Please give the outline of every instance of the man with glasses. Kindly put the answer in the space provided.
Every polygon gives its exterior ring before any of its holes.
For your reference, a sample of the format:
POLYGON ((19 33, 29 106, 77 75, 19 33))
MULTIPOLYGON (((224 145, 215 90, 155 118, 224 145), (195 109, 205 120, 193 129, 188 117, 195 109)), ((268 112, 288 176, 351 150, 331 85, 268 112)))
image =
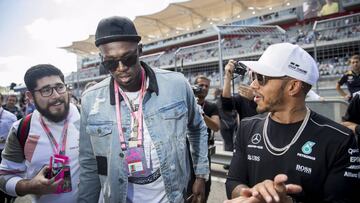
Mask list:
MULTIPOLYGON (((255 95, 254 100, 257 104, 257 112, 263 114, 242 120, 236 138, 234 155, 232 159, 226 185, 228 198, 236 198, 227 202, 359 202, 358 190, 360 181, 358 175, 360 171, 359 153, 354 134, 347 128, 329 119, 310 110, 305 104, 306 94, 317 81, 319 76, 317 65, 313 58, 305 51, 297 45, 286 43, 270 45, 258 61, 242 61, 250 70, 252 81, 251 86, 255 95)), ((227 66, 233 66, 232 61, 227 66)))
POLYGON ((64 83, 64 75, 59 69, 49 64, 42 64, 31 67, 25 74, 24 79, 28 91, 26 93, 28 98, 34 101, 36 109, 33 113, 28 115, 14 124, 11 129, 4 149, 2 155, 2 159, 0 167, 0 189, 5 192, 13 196, 22 196, 31 194, 32 198, 32 202, 62 202, 76 202, 78 189, 79 175, 78 153, 79 141, 79 132, 80 116, 75 106, 69 103, 69 93, 64 83))
POLYGON ((81 111, 80 144, 80 153, 79 157, 81 169, 78 202, 95 202, 100 198, 107 202, 184 202, 187 184, 190 177, 190 158, 192 158, 196 180, 192 187, 193 194, 191 198, 193 202, 204 202, 204 185, 209 175, 207 135, 207 129, 190 86, 182 74, 151 68, 146 64, 138 60, 142 50, 138 43, 141 38, 138 34, 132 21, 124 17, 111 17, 100 20, 95 35, 95 44, 99 49, 103 68, 109 72, 111 76, 88 89, 83 93, 81 111), (189 156, 186 141, 187 136, 190 144, 191 157, 189 156))

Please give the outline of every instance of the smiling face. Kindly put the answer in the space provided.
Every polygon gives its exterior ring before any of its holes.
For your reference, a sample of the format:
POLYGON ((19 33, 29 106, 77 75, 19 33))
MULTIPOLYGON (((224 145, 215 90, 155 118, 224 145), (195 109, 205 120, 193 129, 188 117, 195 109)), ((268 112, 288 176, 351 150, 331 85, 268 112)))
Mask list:
POLYGON ((139 90, 141 86, 141 68, 140 63, 138 57, 139 56, 137 43, 134 42, 118 41, 117 42, 113 42, 105 44, 99 46, 103 60, 102 65, 103 63, 104 68, 108 70, 112 75, 121 88, 125 91, 133 92, 139 90))
POLYGON ((69 110, 69 94, 67 90, 59 76, 47 76, 37 80, 37 86, 34 91, 30 94, 34 101, 36 108, 41 114, 41 115, 54 122, 59 122, 63 120, 67 117, 69 110), (48 91, 52 91, 52 95, 51 92, 48 91))

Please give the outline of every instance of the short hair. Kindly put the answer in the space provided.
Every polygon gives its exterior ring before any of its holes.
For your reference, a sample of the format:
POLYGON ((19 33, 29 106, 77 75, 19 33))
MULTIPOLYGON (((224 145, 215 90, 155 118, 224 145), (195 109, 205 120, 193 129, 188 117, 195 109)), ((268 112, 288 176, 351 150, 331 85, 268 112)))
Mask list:
POLYGON ((50 64, 41 64, 33 66, 27 70, 24 77, 24 81, 28 90, 32 92, 33 92, 37 85, 37 81, 42 78, 44 77, 51 76, 59 76, 63 83, 64 81, 64 76, 62 72, 56 67, 50 64))
POLYGON ((360 55, 354 54, 356 55, 354 55, 349 59, 352 60, 360 60, 360 55))
POLYGON ((196 85, 199 79, 207 80, 210 84, 211 80, 209 78, 204 75, 200 75, 196 77, 195 79, 195 83, 196 85))
POLYGON ((306 98, 306 96, 312 87, 313 86, 307 83, 303 82, 302 83, 302 89, 305 96, 306 98))
POLYGON ((11 94, 7 96, 7 100, 11 97, 13 97, 17 100, 15 102, 17 103, 18 102, 18 98, 17 95, 13 94, 11 94))

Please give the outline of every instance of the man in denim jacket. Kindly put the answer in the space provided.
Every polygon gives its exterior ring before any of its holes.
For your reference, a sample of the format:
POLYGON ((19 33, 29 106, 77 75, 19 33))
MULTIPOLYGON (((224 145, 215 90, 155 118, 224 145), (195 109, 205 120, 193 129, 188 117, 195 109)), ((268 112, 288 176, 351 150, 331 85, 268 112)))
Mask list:
POLYGON ((138 35, 133 23, 128 18, 120 17, 109 17, 101 20, 98 25, 95 37, 95 44, 100 50, 102 67, 109 71, 111 76, 85 91, 82 98, 80 137, 80 161, 81 169, 78 202, 97 202, 99 198, 107 202, 183 202, 190 173, 188 150, 190 150, 195 172, 197 178, 193 186, 192 202, 202 202, 204 197, 204 184, 209 175, 209 165, 207 157, 207 129, 196 103, 195 98, 188 82, 181 74, 157 69, 152 69, 144 63, 139 61, 141 47, 137 44, 142 39, 138 35), (190 149, 185 145, 187 135, 190 143, 190 149))

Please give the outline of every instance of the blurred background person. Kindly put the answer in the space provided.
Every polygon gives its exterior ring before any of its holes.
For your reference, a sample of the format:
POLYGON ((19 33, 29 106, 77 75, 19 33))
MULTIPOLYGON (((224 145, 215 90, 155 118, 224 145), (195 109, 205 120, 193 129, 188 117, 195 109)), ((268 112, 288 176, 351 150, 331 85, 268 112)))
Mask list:
MULTIPOLYGON (((202 110, 201 114, 202 114, 207 127, 208 137, 208 142, 209 150, 208 154, 209 164, 209 168, 211 165, 211 157, 215 152, 214 141, 214 137, 213 132, 217 132, 220 128, 220 122, 218 110, 216 104, 209 101, 205 100, 208 94, 210 86, 210 82, 211 82, 209 78, 203 75, 200 75, 195 78, 193 89, 195 95, 197 99, 197 104, 201 107, 198 107, 202 110)), ((211 185, 211 173, 208 180, 205 183, 205 202, 207 201, 209 196, 211 185)), ((188 195, 192 194, 191 190, 191 186, 194 182, 196 177, 193 170, 191 170, 191 179, 188 186, 188 195)))
POLYGON ((14 114, 17 118, 17 119, 21 119, 23 116, 21 109, 17 106, 18 100, 17 96, 15 94, 11 94, 7 97, 5 105, 3 105, 3 108, 8 111, 14 114))
MULTIPOLYGON (((4 148, 5 143, 11 127, 14 122, 18 120, 17 119, 15 115, 10 112, 6 110, 0 106, 0 156, 4 148)), ((0 190, 0 202, 5 202, 5 200, 9 203, 13 200, 13 197, 10 196, 6 194, 0 190)), ((0 104, 2 104, 4 96, 0 93, 0 104)), ((0 157, 0 163, 1 161, 1 155, 0 157)))
POLYGON ((323 5, 322 8, 319 13, 319 16, 324 16, 336 13, 340 12, 339 11, 339 6, 338 2, 331 0, 326 0, 326 4, 323 5))
POLYGON ((360 56, 358 55, 354 55, 350 58, 349 62, 351 70, 347 71, 340 79, 337 83, 336 85, 336 89, 339 94, 347 100, 350 101, 353 95, 352 94, 356 92, 360 91, 360 56), (341 87, 344 83, 347 87, 349 93, 346 93, 343 89, 342 91, 341 87))
MULTIPOLYGON (((228 151, 232 152, 234 148, 234 144, 233 142, 238 123, 237 118, 237 112, 234 110, 224 110, 222 106, 221 97, 222 92, 223 90, 219 88, 215 88, 217 89, 214 92, 214 99, 218 109, 220 122, 220 133, 223 139, 224 143, 224 151, 228 151)), ((230 165, 224 165, 224 169, 228 169, 230 165)))

